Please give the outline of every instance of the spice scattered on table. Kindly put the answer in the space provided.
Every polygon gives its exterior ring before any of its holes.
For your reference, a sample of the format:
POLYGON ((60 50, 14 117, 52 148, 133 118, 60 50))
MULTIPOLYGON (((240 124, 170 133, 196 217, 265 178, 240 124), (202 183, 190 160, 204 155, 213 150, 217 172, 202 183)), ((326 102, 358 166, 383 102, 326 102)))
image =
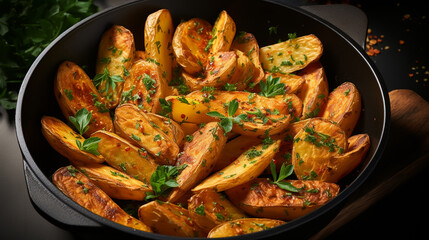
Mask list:
POLYGON ((387 46, 381 47, 378 44, 383 42, 384 35, 381 35, 379 36, 372 33, 372 29, 370 28, 368 28, 366 42, 366 53, 370 56, 376 56, 381 53, 381 50, 387 50, 391 47, 387 46))

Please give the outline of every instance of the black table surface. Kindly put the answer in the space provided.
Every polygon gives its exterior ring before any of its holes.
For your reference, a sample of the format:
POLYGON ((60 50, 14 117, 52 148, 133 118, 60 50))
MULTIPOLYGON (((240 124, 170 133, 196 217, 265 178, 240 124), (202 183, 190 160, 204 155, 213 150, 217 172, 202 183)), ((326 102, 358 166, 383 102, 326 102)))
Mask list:
MULTIPOLYGON (((389 91, 396 89, 411 89, 429 102, 429 49, 425 32, 429 29, 427 14, 428 7, 421 1, 388 1, 382 3, 375 1, 284 1, 294 5, 302 5, 340 3, 350 4, 361 8, 368 17, 368 27, 371 31, 372 39, 381 38, 379 42, 372 46, 380 51, 379 55, 371 57, 384 78, 387 87, 389 91)), ((23 164, 18 144, 16 138, 13 120, 14 116, 14 111, 4 111, 0 106, 0 159, 1 163, 0 172, 0 191, 3 195, 0 199, 0 232, 3 239, 78 239, 75 233, 68 231, 49 222, 36 211, 29 198, 23 173, 23 164)), ((423 172, 413 176, 352 220, 330 235, 326 239, 356 239, 369 238, 415 239, 426 234, 428 207, 425 200, 427 181, 423 172)), ((122 1, 97 1, 103 4, 117 4, 122 1)))

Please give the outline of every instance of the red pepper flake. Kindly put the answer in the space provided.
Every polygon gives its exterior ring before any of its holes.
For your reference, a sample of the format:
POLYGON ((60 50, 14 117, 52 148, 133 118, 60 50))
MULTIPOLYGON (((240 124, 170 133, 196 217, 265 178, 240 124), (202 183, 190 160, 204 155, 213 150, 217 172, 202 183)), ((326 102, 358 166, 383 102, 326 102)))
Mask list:
POLYGON ((181 114, 181 118, 184 119, 185 119, 186 115, 185 114, 181 114))
POLYGON ((413 77, 415 75, 411 73, 409 75, 408 73, 409 77, 413 77))
POLYGON ((399 40, 399 44, 402 45, 406 42, 403 40, 399 40))
POLYGON ((119 142, 115 145, 118 147, 122 146, 121 145, 119 142))
POLYGON ((126 147, 125 150, 127 153, 130 149, 130 147, 126 147))

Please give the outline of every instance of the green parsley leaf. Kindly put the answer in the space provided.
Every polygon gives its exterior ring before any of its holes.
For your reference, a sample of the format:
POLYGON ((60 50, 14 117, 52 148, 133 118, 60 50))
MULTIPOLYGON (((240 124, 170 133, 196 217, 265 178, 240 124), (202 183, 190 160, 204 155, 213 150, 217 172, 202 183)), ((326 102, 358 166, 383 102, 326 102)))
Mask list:
POLYGON ((196 208, 195 207, 195 212, 200 215, 203 216, 205 216, 206 215, 204 205, 202 204, 200 205, 196 208))
POLYGON ((106 95, 111 87, 112 91, 116 89, 116 83, 119 82, 123 82, 124 80, 120 75, 116 75, 110 76, 110 73, 106 66, 103 72, 103 73, 98 74, 94 77, 93 81, 94 85, 98 88, 100 93, 105 93, 106 95), (102 82, 106 82, 105 83, 104 89, 99 89, 99 85, 100 86, 102 82))
POLYGON ((179 186, 176 180, 176 178, 180 173, 187 165, 182 165, 177 167, 168 165, 159 165, 151 177, 150 182, 153 192, 153 193, 146 194, 145 201, 158 198, 160 196, 164 196, 173 188, 179 186))
POLYGON ((268 98, 274 97, 277 95, 281 95, 285 94, 285 84, 280 82, 280 77, 273 78, 271 74, 270 76, 267 77, 266 83, 263 81, 260 82, 260 88, 261 92, 258 94, 265 97, 270 97, 268 98))
POLYGON ((83 151, 88 152, 97 156, 101 154, 98 151, 98 144, 101 140, 101 138, 97 137, 91 137, 89 138, 84 140, 83 144, 77 139, 76 138, 76 143, 79 149, 83 151))
POLYGON ((88 126, 92 117, 92 113, 88 112, 89 111, 85 108, 81 108, 78 112, 77 111, 75 116, 69 116, 69 119, 70 121, 78 131, 80 134, 81 135, 82 135, 88 130, 89 126, 88 126))
POLYGON ((281 188, 282 189, 292 192, 297 192, 300 190, 291 184, 291 183, 287 182, 283 182, 281 181, 288 177, 293 173, 293 166, 294 165, 290 164, 287 166, 285 166, 285 162, 284 164, 283 162, 279 173, 278 178, 277 177, 276 166, 273 160, 270 163, 270 169, 273 177, 273 181, 271 183, 275 184, 281 188))

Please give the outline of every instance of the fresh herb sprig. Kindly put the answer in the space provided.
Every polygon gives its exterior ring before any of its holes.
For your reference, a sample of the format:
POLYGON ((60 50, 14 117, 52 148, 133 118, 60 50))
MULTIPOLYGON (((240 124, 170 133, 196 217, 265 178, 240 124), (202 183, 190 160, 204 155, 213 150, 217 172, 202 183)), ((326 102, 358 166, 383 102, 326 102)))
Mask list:
POLYGON ((89 138, 84 140, 84 142, 82 143, 77 139, 76 138, 76 143, 79 149, 86 152, 93 154, 97 156, 101 154, 98 151, 98 144, 101 140, 101 138, 97 137, 91 137, 89 138))
POLYGON ((70 121, 78 131, 80 135, 82 135, 88 130, 90 121, 92 117, 92 113, 91 113, 85 108, 83 108, 76 112, 75 116, 69 116, 69 119, 70 121))
POLYGON ((119 75, 115 75, 111 76, 109 71, 106 66, 103 72, 103 73, 98 74, 94 77, 93 81, 94 85, 98 88, 102 82, 105 82, 104 89, 99 89, 99 92, 107 94, 110 87, 113 91, 116 87, 116 83, 120 82, 124 82, 124 79, 119 75))
POLYGON ((221 120, 219 124, 224 130, 226 134, 227 133, 231 131, 234 123, 238 124, 242 124, 241 121, 247 119, 247 115, 245 114, 244 113, 234 117, 239 105, 238 101, 234 99, 234 100, 230 101, 228 105, 228 116, 225 116, 220 113, 216 111, 206 113, 208 116, 220 118, 221 120))
POLYGON ((266 82, 262 81, 258 84, 260 84, 260 90, 261 90, 259 94, 260 95, 264 97, 268 97, 269 98, 274 97, 277 95, 281 95, 285 94, 285 84, 280 82, 280 77, 273 78, 271 74, 270 76, 267 77, 266 82))
POLYGON ((175 166, 163 165, 159 165, 155 171, 151 176, 150 183, 152 188, 152 192, 147 192, 146 195, 145 200, 148 201, 155 199, 161 196, 165 196, 172 188, 180 186, 176 180, 176 178, 180 173, 181 171, 187 167, 186 163, 185 165, 181 165, 177 167, 175 166))
POLYGON ((276 165, 273 160, 270 163, 270 169, 272 174, 273 180, 271 183, 275 184, 281 188, 282 189, 292 192, 297 192, 300 190, 294 186, 290 183, 289 182, 281 181, 288 177, 293 173, 293 165, 291 164, 285 166, 285 163, 282 164, 278 177, 277 174, 276 169, 276 165))
POLYGON ((61 33, 82 19, 93 14, 98 11, 98 7, 93 4, 93 0, 85 0, 63 1, 56 0, 32 1, 10 1, 0 0, 0 47, 1 51, 0 78, 0 105, 6 109, 13 109, 16 107, 17 93, 27 71, 36 58, 50 42, 56 38, 61 33))

